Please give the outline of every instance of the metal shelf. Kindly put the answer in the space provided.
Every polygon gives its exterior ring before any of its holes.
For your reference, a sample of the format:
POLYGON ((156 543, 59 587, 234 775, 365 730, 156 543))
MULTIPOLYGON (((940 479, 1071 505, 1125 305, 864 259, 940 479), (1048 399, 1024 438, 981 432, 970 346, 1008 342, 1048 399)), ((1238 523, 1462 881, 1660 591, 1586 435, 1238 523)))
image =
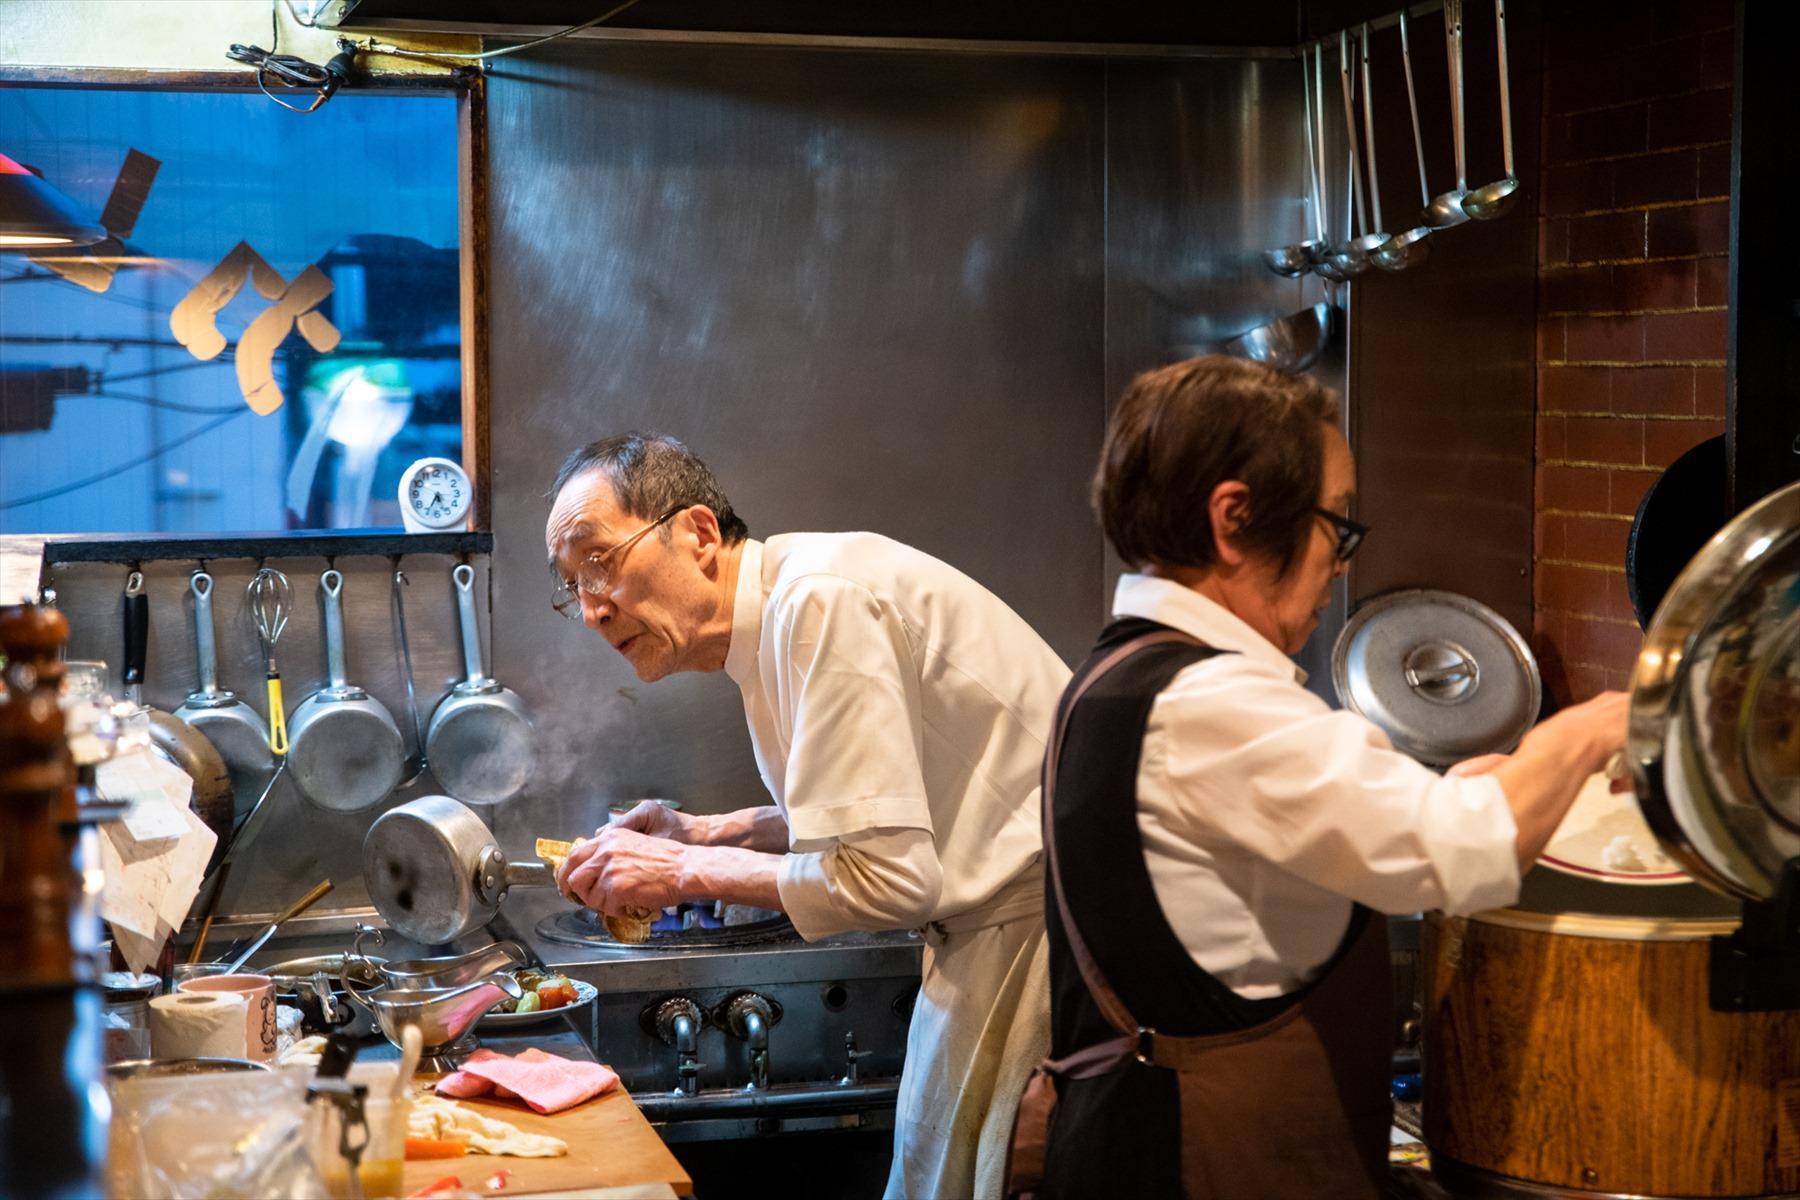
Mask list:
POLYGON ((490 532, 412 534, 380 530, 356 530, 272 535, 231 534, 136 538, 75 536, 47 541, 44 546, 45 565, 93 562, 128 564, 172 560, 269 559, 307 557, 395 556, 426 554, 455 556, 492 554, 494 535, 490 532))

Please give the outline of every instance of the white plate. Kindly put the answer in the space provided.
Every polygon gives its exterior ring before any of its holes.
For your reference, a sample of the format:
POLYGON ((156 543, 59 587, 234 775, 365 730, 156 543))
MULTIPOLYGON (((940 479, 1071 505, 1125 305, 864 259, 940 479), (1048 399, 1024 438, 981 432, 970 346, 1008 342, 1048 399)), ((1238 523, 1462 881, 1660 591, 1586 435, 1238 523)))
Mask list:
POLYGON ((577 992, 577 998, 569 1004, 556 1008, 525 1013, 505 1013, 490 1011, 480 1018, 477 1027, 493 1030, 533 1025, 577 1010, 593 1002, 597 995, 597 989, 592 985, 579 980, 570 980, 577 992))
POLYGON ((1612 793, 1607 775, 1598 772, 1587 780, 1538 862, 1555 870, 1585 878, 1630 885, 1671 885, 1691 882, 1691 877, 1669 858, 1644 819, 1631 793, 1612 793), (1608 855, 1608 846, 1625 847, 1636 866, 1621 865, 1617 851, 1608 855))

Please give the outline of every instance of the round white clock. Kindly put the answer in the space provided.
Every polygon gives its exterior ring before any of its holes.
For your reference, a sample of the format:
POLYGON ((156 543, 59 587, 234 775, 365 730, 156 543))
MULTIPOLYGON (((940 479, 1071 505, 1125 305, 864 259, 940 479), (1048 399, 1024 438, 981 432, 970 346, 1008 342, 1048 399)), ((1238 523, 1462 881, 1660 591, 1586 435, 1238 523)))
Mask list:
POLYGON ((398 497, 404 526, 407 532, 448 532, 465 524, 472 508, 473 492, 470 480, 461 466, 452 460, 440 457, 427 457, 412 463, 401 475, 398 497))

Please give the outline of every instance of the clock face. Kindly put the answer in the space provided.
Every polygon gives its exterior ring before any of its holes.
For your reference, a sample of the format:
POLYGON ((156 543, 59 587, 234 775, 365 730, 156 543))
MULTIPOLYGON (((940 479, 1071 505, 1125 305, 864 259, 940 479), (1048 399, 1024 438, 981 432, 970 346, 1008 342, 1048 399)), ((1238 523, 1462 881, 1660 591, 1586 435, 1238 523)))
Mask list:
POLYGON ((469 481, 461 470, 437 464, 426 464, 412 473, 406 487, 407 503, 413 515, 421 522, 432 525, 453 523, 463 517, 469 507, 470 495, 469 481))

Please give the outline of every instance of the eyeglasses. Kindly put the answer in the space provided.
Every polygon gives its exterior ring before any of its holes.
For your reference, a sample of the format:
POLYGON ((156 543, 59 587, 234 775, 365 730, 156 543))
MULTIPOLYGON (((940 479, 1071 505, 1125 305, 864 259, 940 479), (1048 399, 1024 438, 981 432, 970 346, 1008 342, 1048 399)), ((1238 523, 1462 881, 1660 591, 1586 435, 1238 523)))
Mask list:
POLYGON ((551 604, 559 615, 571 620, 581 620, 580 595, 598 596, 604 594, 611 586, 616 568, 630 548, 646 535, 685 509, 687 505, 677 505, 610 548, 590 554, 578 567, 574 582, 562 577, 554 562, 550 567, 555 583, 551 604))
POLYGON ((1370 527, 1319 507, 1314 514, 1331 524, 1336 536, 1335 557, 1339 562, 1348 562, 1354 555, 1369 532, 1370 527))

